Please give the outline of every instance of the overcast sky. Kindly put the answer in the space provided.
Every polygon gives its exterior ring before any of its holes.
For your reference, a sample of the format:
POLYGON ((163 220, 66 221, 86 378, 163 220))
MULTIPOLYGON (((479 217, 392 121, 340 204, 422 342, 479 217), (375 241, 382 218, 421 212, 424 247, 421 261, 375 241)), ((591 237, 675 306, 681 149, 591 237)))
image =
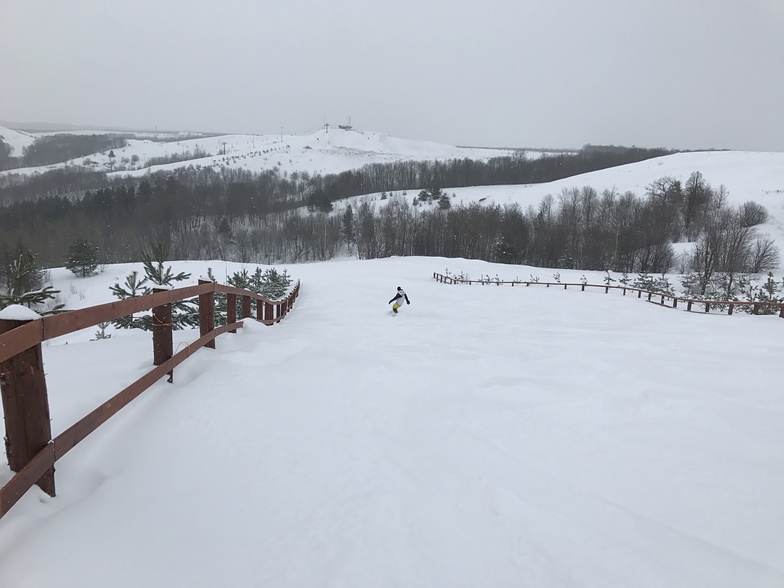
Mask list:
POLYGON ((47 122, 130 128, 256 133, 310 133, 325 123, 344 124, 401 137, 462 145, 524 147, 578 147, 587 143, 679 148, 719 148, 784 151, 784 0, 363 0, 128 0, 0 0, 0 121, 47 122))

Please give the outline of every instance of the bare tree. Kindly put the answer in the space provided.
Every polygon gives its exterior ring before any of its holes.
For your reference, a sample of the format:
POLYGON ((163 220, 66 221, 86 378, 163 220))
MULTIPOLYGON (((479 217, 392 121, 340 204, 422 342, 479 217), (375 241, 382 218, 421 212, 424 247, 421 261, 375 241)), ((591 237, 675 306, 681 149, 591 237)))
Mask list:
POLYGON ((779 266, 780 260, 780 253, 773 240, 766 237, 761 237, 756 240, 753 248, 752 257, 752 273, 758 273, 773 269, 779 266))

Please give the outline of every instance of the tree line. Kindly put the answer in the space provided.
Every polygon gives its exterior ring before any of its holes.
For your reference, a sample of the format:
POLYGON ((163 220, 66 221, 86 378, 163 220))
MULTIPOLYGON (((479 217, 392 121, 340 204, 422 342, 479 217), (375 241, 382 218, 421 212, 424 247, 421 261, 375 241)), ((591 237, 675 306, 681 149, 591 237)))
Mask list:
MULTIPOLYGON (((315 204, 315 210, 330 210, 334 201, 371 192, 412 189, 422 186, 443 187, 545 181, 659 155, 663 150, 630 149, 621 154, 557 154, 534 160, 521 156, 496 158, 489 161, 453 160, 442 162, 411 162, 367 165, 360 169, 324 176, 298 172, 287 175, 272 169, 258 174, 236 169, 190 166, 166 173, 151 174, 141 179, 109 179, 105 173, 74 167, 29 176, 9 175, 0 178, 0 247, 7 248, 21 244, 36 251, 43 265, 60 265, 65 248, 76 238, 88 239, 99 247, 106 263, 139 259, 139 241, 152 238, 169 245, 172 252, 182 257, 196 257, 226 250, 225 242, 234 237, 243 256, 286 233, 309 224, 290 212, 305 204, 315 204)), ((269 248, 296 257, 308 257, 312 253, 295 238, 293 246, 269 248)), ((319 250, 330 251, 323 231, 319 250)))

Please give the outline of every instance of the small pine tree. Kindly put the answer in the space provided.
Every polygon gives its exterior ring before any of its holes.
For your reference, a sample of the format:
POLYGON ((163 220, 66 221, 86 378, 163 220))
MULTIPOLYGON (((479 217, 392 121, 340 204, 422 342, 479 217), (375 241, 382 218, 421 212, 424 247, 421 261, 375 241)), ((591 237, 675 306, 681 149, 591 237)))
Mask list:
MULTIPOLYGON (((784 297, 780 293, 778 282, 774 278, 772 272, 768 272, 767 277, 765 282, 759 286, 749 286, 746 291, 748 301, 752 302, 771 303, 784 303, 784 297)), ((777 314, 781 311, 775 307, 760 306, 758 310, 758 314, 777 314)), ((752 308, 748 307, 744 308, 747 312, 752 312, 752 308)))
POLYGON ((641 290, 655 292, 655 282, 654 278, 645 272, 641 272, 637 277, 633 283, 633 287, 641 290))
POLYGON ((282 273, 277 272, 274 268, 270 268, 263 272, 258 267, 251 278, 251 289, 261 295, 272 300, 278 300, 285 297, 292 282, 292 278, 288 274, 285 268, 282 273))
POLYGON ((160 287, 167 286, 172 286, 176 282, 187 280, 191 274, 183 272, 177 274, 173 274, 171 267, 164 267, 164 261, 167 255, 165 248, 161 245, 154 245, 151 250, 143 253, 142 260, 147 280, 160 287))
POLYGON ((683 275, 681 279, 681 287, 684 295, 689 298, 699 298, 700 280, 698 275, 692 272, 688 273, 683 275))
POLYGON ((251 278, 246 269, 244 269, 240 272, 236 272, 231 276, 227 278, 227 283, 232 286, 237 288, 246 289, 250 289, 251 278))
POLYGON ((9 294, 20 294, 24 292, 38 289, 43 285, 44 279, 44 272, 39 266, 36 258, 32 251, 20 247, 18 251, 17 256, 7 261, 4 273, 6 280, 6 289, 9 294))
POLYGON ((110 339, 112 335, 106 332, 106 329, 112 324, 109 322, 104 322, 97 325, 99 329, 95 334, 95 338, 90 341, 104 340, 110 339))
MULTIPOLYGON (((139 279, 138 272, 134 270, 127 276, 123 285, 116 283, 109 288, 112 294, 121 300, 137 297, 151 293, 151 289, 145 286, 148 281, 147 277, 139 279)), ((146 330, 151 330, 152 326, 152 318, 149 314, 138 317, 133 315, 130 315, 113 320, 112 323, 115 327, 126 329, 136 328, 146 330)))
MULTIPOLYGON (((109 288, 115 296, 122 300, 152 293, 152 285, 160 287, 172 287, 177 282, 187 280, 191 274, 183 272, 174 274, 170 266, 164 267, 165 249, 162 245, 156 245, 149 251, 143 253, 143 265, 145 272, 145 278, 139 279, 138 272, 134 271, 127 277, 124 286, 117 283, 109 288)), ((172 304, 172 323, 174 331, 190 327, 199 325, 199 311, 196 303, 189 301, 177 301, 172 304)), ((139 328, 145 330, 152 330, 152 316, 148 312, 139 317, 129 316, 117 319, 112 323, 119 328, 139 328)))
POLYGON ((7 284, 6 293, 0 296, 0 309, 15 304, 23 305, 35 310, 42 315, 58 313, 65 307, 60 303, 49 310, 43 310, 36 308, 55 298, 60 291, 54 290, 52 286, 41 287, 44 279, 44 272, 38 265, 34 255, 30 250, 20 252, 19 257, 11 261, 6 271, 7 277, 7 284))
POLYGON ((70 244, 65 260, 65 267, 77 276, 86 277, 94 274, 98 265, 98 248, 88 241, 84 239, 77 239, 70 244))
MULTIPOLYGON (((52 286, 47 286, 41 289, 22 293, 17 295, 13 293, 6 295, 0 295, 0 309, 14 304, 23 305, 35 310, 34 307, 40 306, 50 300, 54 300, 60 291, 54 290, 52 286)), ((60 311, 64 308, 64 304, 58 304, 49 310, 43 311, 36 311, 42 315, 53 314, 60 311)))
MULTIPOLYGON (((173 273, 171 266, 164 267, 164 261, 168 255, 165 247, 159 244, 152 247, 150 251, 143 253, 143 265, 147 279, 153 284, 159 287, 175 287, 177 282, 181 282, 189 279, 192 274, 183 272, 173 273)), ((198 304, 194 301, 177 301, 172 304, 172 316, 173 328, 177 330, 189 327, 199 326, 199 311, 198 304)))
POLYGON ((654 281, 654 292, 659 292, 670 296, 674 295, 674 290, 672 285, 666 275, 662 274, 662 276, 654 281))

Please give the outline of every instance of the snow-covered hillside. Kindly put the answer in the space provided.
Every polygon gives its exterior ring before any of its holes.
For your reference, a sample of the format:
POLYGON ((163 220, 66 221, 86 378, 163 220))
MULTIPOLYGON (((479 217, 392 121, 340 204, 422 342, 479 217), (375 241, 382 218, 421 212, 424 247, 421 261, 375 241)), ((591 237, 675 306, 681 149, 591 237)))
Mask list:
MULTIPOLYGON (((39 173, 65 166, 85 166, 104 171, 112 168, 115 176, 139 176, 150 172, 170 170, 190 165, 216 168, 240 168, 255 172, 276 169, 282 173, 305 172, 312 174, 330 174, 358 168, 368 163, 386 163, 398 161, 430 161, 463 158, 482 160, 512 154, 513 150, 504 149, 466 148, 424 141, 405 140, 374 132, 333 128, 308 135, 223 135, 165 142, 148 139, 129 139, 126 147, 113 150, 114 158, 110 158, 107 151, 55 165, 18 169, 4 173, 23 174, 39 173), (169 158, 182 160, 161 164, 151 165, 153 158, 169 158)), ((541 154, 530 152, 529 157, 536 157, 541 154)))
MULTIPOLYGON (((779 346, 784 320, 775 317, 686 313, 615 293, 539 287, 449 286, 434 282, 432 271, 549 277, 545 270, 456 259, 409 258, 366 261, 340 260, 287 267, 303 286, 292 314, 271 329, 249 322, 238 334, 219 337, 216 350, 203 349, 175 371, 174 384, 160 382, 57 463, 57 497, 52 500, 33 488, 0 523, 0 586, 18 588, 49 586, 100 588, 253 586, 298 587, 574 587, 695 588, 778 587, 784 585, 784 399, 778 387, 784 375, 779 346), (412 301, 394 318, 387 304, 399 284, 412 301)), ((151 367, 150 333, 124 333, 92 342, 93 330, 46 344, 44 355, 55 435, 151 367)), ((83 306, 111 300, 108 287, 137 266, 111 266, 98 276, 79 280, 64 270, 52 270, 53 281, 70 304, 83 306)), ((211 267, 219 278, 241 266, 219 262, 183 262, 172 265, 197 277, 211 267)), ((178 331, 174 346, 198 338, 198 332, 178 331)), ((0 484, 11 475, 2 460, 0 484)))
MULTIPOLYGON (((784 252, 784 153, 719 151, 680 153, 574 176, 553 182, 523 185, 482 186, 446 189, 447 194, 454 195, 453 205, 477 202, 487 205, 518 204, 524 208, 538 206, 547 194, 557 198, 563 191, 588 186, 599 191, 610 190, 619 195, 631 191, 642 198, 651 182, 669 176, 684 183, 693 172, 700 172, 712 188, 725 187, 729 204, 739 205, 747 201, 753 201, 765 206, 771 216, 769 222, 758 227, 760 233, 770 235, 784 252)), ((377 206, 384 206, 385 202, 378 193, 348 199, 338 204, 340 211, 347 204, 355 205, 365 200, 372 202, 377 206)), ((416 196, 416 192, 409 192, 405 195, 410 201, 416 196)))
POLYGON ((600 192, 613 189, 618 195, 630 191, 642 197, 652 181, 665 177, 670 177, 685 183, 691 173, 700 172, 706 181, 716 188, 722 185, 728 190, 728 202, 739 204, 749 200, 757 202, 771 209, 784 208, 784 153, 717 151, 673 154, 644 161, 583 174, 552 182, 532 185, 480 187, 448 190, 457 194, 459 200, 471 201, 487 197, 487 201, 499 204, 517 202, 522 205, 537 204, 547 193, 557 197, 564 189, 581 188, 589 185, 600 192))
POLYGON ((11 151, 10 155, 13 157, 18 157, 22 156, 24 148, 32 144, 35 139, 34 135, 17 131, 0 126, 0 139, 5 143, 11 147, 11 151))

